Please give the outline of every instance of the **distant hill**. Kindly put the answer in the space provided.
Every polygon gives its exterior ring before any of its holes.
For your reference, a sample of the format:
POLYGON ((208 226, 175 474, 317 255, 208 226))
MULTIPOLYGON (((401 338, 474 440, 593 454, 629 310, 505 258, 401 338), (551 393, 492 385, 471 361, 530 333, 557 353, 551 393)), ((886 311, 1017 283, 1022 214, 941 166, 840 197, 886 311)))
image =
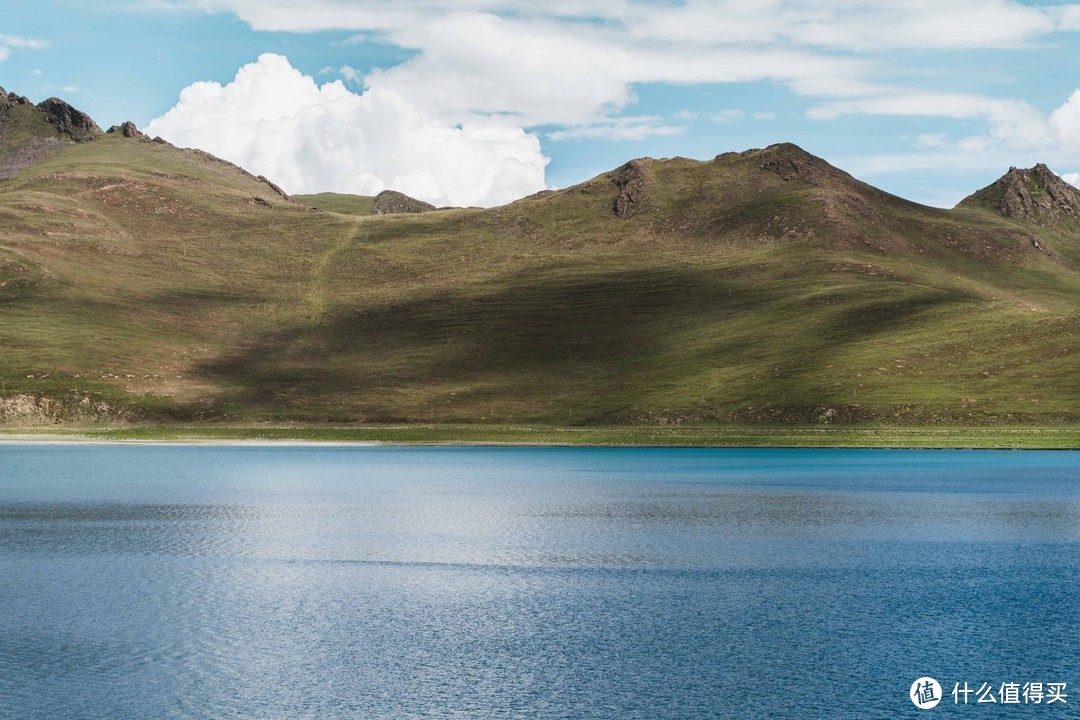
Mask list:
POLYGON ((1064 220, 1075 222, 1080 221, 1080 190, 1058 177, 1043 163, 1028 169, 1011 168, 1004 176, 990 186, 980 190, 960 202, 959 207, 973 207, 989 209, 1007 218, 1038 223, 1042 225, 1053 226, 1064 220))
POLYGON ((325 193, 293 196, 298 200, 310 206, 323 210, 345 214, 361 216, 427 212, 437 209, 433 205, 410 197, 400 192, 386 190, 375 196, 362 196, 329 192, 325 193))
POLYGON ((885 193, 789 143, 709 159, 638 159, 576 186, 538 194, 498 208, 376 214, 376 199, 326 194, 292 199, 269 182, 200 151, 179 149, 123 125, 103 134, 65 110, 9 100, 0 111, 0 165, 11 170, 0 186, 0 421, 10 424, 136 420, 282 420, 302 422, 465 422, 583 424, 1054 424, 1080 421, 1080 227, 1071 190, 1045 166, 1013 171, 950 211, 925 207, 885 193))

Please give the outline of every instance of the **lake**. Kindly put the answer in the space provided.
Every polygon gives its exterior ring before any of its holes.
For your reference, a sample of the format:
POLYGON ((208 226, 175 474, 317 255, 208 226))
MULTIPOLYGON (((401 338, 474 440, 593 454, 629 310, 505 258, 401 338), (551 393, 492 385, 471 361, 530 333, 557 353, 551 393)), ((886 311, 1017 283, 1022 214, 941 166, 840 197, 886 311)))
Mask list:
POLYGON ((939 680, 944 698, 932 715, 1080 717, 1080 453, 1030 451, 142 446, 0 444, 0 718, 58 718, 854 718, 924 716, 908 697, 912 682, 925 675, 939 680), (974 691, 985 683, 999 703, 1013 682, 1030 691, 1013 709, 951 694, 965 683, 974 691), (1061 699, 1048 704, 1050 683, 1061 699))

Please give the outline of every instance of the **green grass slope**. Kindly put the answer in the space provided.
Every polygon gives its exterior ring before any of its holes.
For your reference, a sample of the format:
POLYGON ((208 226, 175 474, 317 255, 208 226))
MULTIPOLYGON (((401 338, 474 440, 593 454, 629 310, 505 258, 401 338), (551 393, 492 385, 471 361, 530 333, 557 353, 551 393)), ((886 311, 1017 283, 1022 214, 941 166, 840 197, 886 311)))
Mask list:
POLYGON ((428 212, 437 209, 432 205, 392 190, 385 190, 374 196, 363 196, 328 192, 324 193, 294 196, 295 199, 314 208, 343 214, 363 216, 375 215, 428 212))
POLYGON ((1020 423, 1048 426, 1080 422, 1080 275, 1075 257, 1080 234, 1068 218, 1050 226, 1009 218, 985 207, 934 210, 886 195, 789 144, 719 157, 711 161, 643 159, 565 191, 545 192, 500 208, 375 216, 304 197, 322 212, 289 200, 262 181, 210 156, 140 139, 111 135, 69 148, 0 185, 0 423, 227 420, 343 423, 368 422, 589 425, 938 425, 1020 423))
POLYGON ((328 192, 314 194, 301 194, 292 196, 304 204, 318 209, 342 214, 362 216, 367 216, 375 214, 374 204, 375 196, 365 196, 328 192))

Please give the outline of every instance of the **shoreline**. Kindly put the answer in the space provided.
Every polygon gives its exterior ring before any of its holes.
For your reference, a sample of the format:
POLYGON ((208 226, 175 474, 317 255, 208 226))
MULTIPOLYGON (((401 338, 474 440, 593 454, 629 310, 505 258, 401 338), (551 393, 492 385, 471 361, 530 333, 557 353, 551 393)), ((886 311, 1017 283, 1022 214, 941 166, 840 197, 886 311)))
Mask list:
POLYGON ((391 446, 477 447, 655 447, 714 448, 985 449, 1080 450, 1080 427, 980 427, 958 428, 836 427, 761 428, 709 427, 620 427, 570 428, 527 426, 410 425, 382 426, 165 426, 53 428, 0 428, 0 445, 101 445, 132 446, 169 445, 249 447, 368 447, 391 446))

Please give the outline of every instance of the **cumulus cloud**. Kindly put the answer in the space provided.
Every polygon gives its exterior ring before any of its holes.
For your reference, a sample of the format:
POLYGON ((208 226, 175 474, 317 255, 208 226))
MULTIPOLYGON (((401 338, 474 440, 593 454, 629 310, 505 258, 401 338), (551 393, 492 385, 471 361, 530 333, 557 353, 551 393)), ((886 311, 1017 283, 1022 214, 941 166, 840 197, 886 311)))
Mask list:
POLYGON ((340 75, 347 81, 355 85, 363 85, 363 75, 356 69, 348 65, 343 65, 339 70, 340 75))
POLYGON ((503 203, 543 189, 546 161, 536 136, 498 118, 452 126, 414 106, 399 94, 384 88, 371 88, 360 94, 349 91, 340 80, 319 86, 314 79, 299 72, 282 55, 264 54, 254 63, 242 67, 230 83, 196 82, 182 91, 177 105, 148 125, 147 130, 181 146, 198 147, 268 177, 294 193, 334 191, 371 195, 389 187, 438 205, 491 205, 503 203))
POLYGON ((1080 90, 1075 90, 1065 103, 1052 112, 1049 119, 1050 126, 1062 144, 1070 148, 1080 150, 1080 90))
MULTIPOLYGON (((595 128, 619 116, 637 101, 634 86, 646 83, 736 83, 766 81, 783 84, 798 95, 829 100, 851 99, 863 105, 820 106, 810 117, 831 118, 851 113, 897 114, 934 114, 936 100, 945 99, 942 116, 959 117, 950 97, 927 97, 922 111, 911 113, 917 91, 879 83, 875 76, 892 71, 866 57, 884 50, 912 49, 1022 48, 1051 33, 1080 29, 1080 4, 1033 4, 1012 0, 777 0, 687 0, 677 3, 639 2, 635 0, 556 0, 540 3, 511 0, 414 0, 408 3, 366 0, 171 0, 176 5, 205 11, 234 13, 257 30, 299 32, 339 30, 355 33, 345 43, 383 42, 413 51, 408 61, 363 76, 364 87, 391 90, 425 112, 451 122, 463 122, 473 115, 510 114, 522 128, 550 124, 595 128), (904 103, 886 102, 901 95, 904 103)), ((963 117, 987 117, 991 138, 1008 134, 1024 109, 985 100, 983 109, 965 110, 963 117)), ((981 101, 969 96, 961 101, 968 106, 981 101)))
POLYGON ((1061 176, 1065 181, 1079 188, 1080 188, 1080 172, 1073 172, 1071 173, 1066 173, 1061 176))
MULTIPOLYGON (((773 83, 812 103, 805 116, 826 122, 846 115, 906 116, 982 122, 970 135, 927 133, 915 141, 915 154, 967 159, 963 167, 972 167, 977 155, 1004 149, 1022 153, 1060 151, 1065 158, 1080 157, 1080 98, 1076 95, 1051 114, 1018 99, 916 87, 926 68, 915 61, 905 68, 902 50, 964 51, 1034 47, 1059 33, 1080 31, 1080 3, 1030 0, 686 0, 673 3, 636 0, 411 0, 308 0, 139 0, 173 7, 234 14, 256 30, 280 32, 340 31, 347 36, 338 46, 381 42, 405 50, 405 61, 363 74, 346 65, 336 71, 351 87, 363 89, 365 119, 394 104, 419 128, 440 128, 471 149, 479 146, 476 131, 502 133, 501 147, 535 141, 524 129, 555 126, 544 137, 550 140, 595 139, 632 141, 684 131, 681 126, 634 114, 638 87, 649 84, 773 83)), ((720 124, 773 119, 774 113, 719 113, 712 118, 720 124)), ((306 132, 316 111, 299 108, 290 124, 306 132)), ((277 176, 288 185, 288 170, 298 179, 312 164, 295 160, 277 176)), ((539 149, 533 148, 526 165, 543 176, 539 149)), ((389 164, 374 174, 388 184, 389 164)))

